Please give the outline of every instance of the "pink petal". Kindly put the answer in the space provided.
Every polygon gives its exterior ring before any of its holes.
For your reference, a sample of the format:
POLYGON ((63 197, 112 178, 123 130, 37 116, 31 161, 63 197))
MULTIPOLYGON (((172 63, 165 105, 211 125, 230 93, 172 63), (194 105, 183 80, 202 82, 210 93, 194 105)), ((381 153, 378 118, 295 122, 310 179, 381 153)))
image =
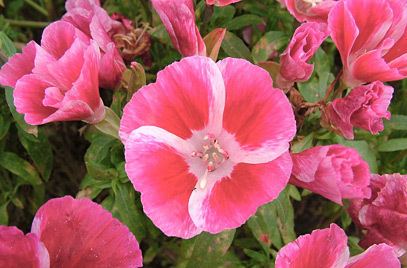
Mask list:
POLYGON ((189 156, 194 149, 190 144, 178 137, 160 128, 147 126, 144 126, 132 132, 125 143, 126 171, 136 190, 141 192, 141 200, 143 205, 144 211, 158 228, 160 228, 167 236, 177 236, 183 238, 189 238, 196 235, 202 231, 194 225, 188 212, 188 201, 198 179, 189 172, 188 164, 186 163, 185 156, 189 156))
POLYGON ((343 64, 345 69, 348 68, 348 59, 351 53, 354 44, 359 34, 359 30, 357 27, 355 20, 345 2, 346 1, 339 1, 332 9, 329 14, 328 21, 328 25, 331 37, 338 49, 340 53, 343 64))
POLYGON ((113 217, 110 213, 97 204, 88 199, 74 199, 68 195, 64 197, 52 199, 43 205, 37 212, 32 225, 32 232, 39 236, 40 240, 44 243, 49 252, 51 263, 51 267, 142 267, 142 258, 138 243, 133 235, 126 226, 113 217))
POLYGON ((127 138, 133 130, 141 126, 146 125, 156 126, 164 129, 184 139, 189 139, 192 135, 192 131, 200 130, 206 127, 212 128, 213 132, 220 131, 222 114, 224 105, 225 91, 222 77, 218 67, 210 58, 195 56, 182 59, 180 62, 173 63, 158 73, 156 83, 150 84, 142 88, 134 94, 130 102, 125 106, 120 127, 120 138, 125 142, 127 138))
POLYGON ((241 59, 228 58, 219 62, 218 65, 222 73, 226 89, 226 101, 223 119, 223 126, 225 130, 234 135, 237 141, 248 154, 253 156, 245 159, 241 159, 242 162, 251 163, 263 163, 268 162, 278 157, 288 150, 289 144, 296 132, 296 125, 292 108, 287 98, 281 90, 273 88, 272 84, 272 80, 269 74, 261 68, 241 59), (244 112, 241 111, 244 106, 244 112))
POLYGON ((122 77, 122 74, 126 67, 123 60, 118 51, 114 43, 110 42, 107 46, 105 51, 102 55, 100 62, 99 75, 100 86, 104 88, 115 89, 119 83, 122 77))
POLYGON ((195 224, 205 231, 212 233, 218 233, 226 229, 237 228, 247 221, 247 219, 255 213, 257 208, 277 198, 279 194, 285 187, 288 181, 291 171, 292 165, 291 158, 287 152, 276 159, 268 163, 254 165, 241 163, 235 166, 230 176, 222 178, 215 183, 212 188, 208 187, 203 190, 198 188, 193 191, 189 202, 189 212, 195 224))
POLYGON ((15 89, 13 93, 14 97, 14 104, 16 107, 17 112, 25 115, 24 118, 27 123, 33 125, 38 125, 43 124, 43 120, 49 116, 57 110, 52 107, 48 107, 43 105, 43 101, 45 94, 45 90, 51 86, 50 84, 44 81, 37 75, 30 74, 22 77, 17 83, 15 89))
POLYGON ((206 3, 209 5, 224 6, 234 3, 239 2, 242 0, 206 0, 206 3))
POLYGON ((89 44, 89 38, 71 24, 67 22, 63 21, 56 21, 47 26, 44 30, 41 41, 41 45, 46 51, 52 55, 57 59, 61 58, 65 53, 71 47, 75 40, 79 39, 82 43, 89 44))
POLYGON ((19 79, 25 75, 31 73, 34 66, 34 61, 36 54, 36 43, 33 41, 31 41, 23 48, 22 53, 18 53, 9 59, 7 63, 3 65, 0 71, 0 84, 4 86, 14 87, 19 79))
POLYGON ((22 268, 20 267, 29 268, 29 267, 36 268, 46 268, 50 267, 50 262, 48 252, 44 245, 35 234, 28 234, 26 235, 16 227, 0 226, 0 267, 15 268, 22 268))
POLYGON ((310 234, 300 236, 294 241, 281 248, 277 255, 275 267, 278 268, 340 268, 344 267, 348 260, 349 256, 349 251, 347 245, 347 237, 344 231, 335 224, 331 224, 329 228, 315 230, 310 234))
POLYGON ((400 262, 394 252, 393 248, 385 244, 380 244, 378 245, 374 245, 368 248, 366 251, 359 255, 350 258, 349 262, 345 268, 385 268, 383 267, 390 268, 400 268, 400 262))
POLYGON ((90 31, 89 27, 93 17, 95 9, 100 8, 100 4, 99 0, 66 0, 65 6, 67 13, 63 16, 62 20, 72 23, 76 27, 82 31, 90 37, 90 31))
POLYGON ((337 2, 337 0, 327 0, 316 2, 315 6, 303 0, 282 0, 278 2, 284 2, 284 4, 287 8, 291 15, 296 18, 300 22, 313 22, 326 23, 328 16, 329 12, 337 2))
POLYGON ((206 49, 203 40, 195 23, 195 17, 192 0, 152 0, 153 7, 159 15, 170 36, 170 37, 175 48, 184 56, 190 56, 197 55, 206 56, 206 49))

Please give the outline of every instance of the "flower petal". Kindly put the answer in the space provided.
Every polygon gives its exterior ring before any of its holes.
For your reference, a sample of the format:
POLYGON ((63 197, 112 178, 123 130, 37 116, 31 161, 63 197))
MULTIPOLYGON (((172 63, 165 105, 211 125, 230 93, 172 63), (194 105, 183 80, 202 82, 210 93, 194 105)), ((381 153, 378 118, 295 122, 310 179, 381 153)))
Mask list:
POLYGON ((268 163, 255 165, 240 163, 235 166, 230 176, 219 179, 213 186, 202 189, 197 188, 192 193, 189 203, 189 212, 195 224, 200 227, 205 231, 212 233, 218 233, 224 230, 238 227, 244 223, 247 219, 255 213, 258 207, 274 200, 285 187, 288 181, 291 171, 292 165, 291 158, 288 153, 285 153, 278 158, 268 163))
POLYGON ((223 80, 219 69, 211 59, 205 57, 195 56, 182 59, 180 62, 173 63, 157 74, 157 82, 144 87, 134 94, 131 100, 124 109, 120 127, 120 138, 125 142, 127 138, 134 129, 144 125, 150 125, 162 128, 184 139, 190 138, 193 131, 200 130, 208 126, 214 135, 221 131, 221 122, 225 98, 225 93, 223 80))
POLYGON ((44 245, 35 234, 28 234, 26 235, 16 227, 0 226, 0 267, 15 268, 27 267, 38 268, 46 268, 50 267, 50 262, 48 252, 44 245))
POLYGON ((347 246, 347 237, 344 231, 335 224, 331 224, 329 229, 319 229, 314 231, 310 234, 300 236, 294 241, 283 247, 278 253, 275 266, 277 268, 302 268, 306 267, 331 268, 340 268, 345 267, 349 257, 349 250, 347 246))
POLYGON ((143 126, 132 132, 125 143, 126 171, 136 190, 141 192, 141 199, 144 211, 157 227, 161 229, 167 236, 175 236, 183 238, 189 238, 196 235, 201 232, 193 223, 188 213, 188 201, 198 179, 188 170, 188 165, 185 159, 185 155, 190 155, 194 148, 188 143, 175 135, 157 127, 149 126, 143 126))
POLYGON ((377 245, 374 245, 368 248, 366 251, 359 255, 350 258, 349 262, 345 268, 384 268, 382 267, 391 268, 400 268, 400 262, 394 252, 393 248, 385 244, 381 244, 377 245))
POLYGON ((22 53, 18 53, 9 59, 7 63, 3 65, 0 71, 0 84, 5 86, 14 87, 19 79, 25 75, 31 73, 34 66, 34 62, 36 54, 36 43, 33 41, 31 41, 23 48, 22 53))
POLYGON ((66 196, 61 198, 51 199, 40 208, 37 212, 32 225, 32 232, 36 234, 45 245, 49 252, 51 263, 51 267, 142 267, 142 258, 138 243, 134 236, 125 225, 113 217, 110 213, 97 204, 88 199, 75 199, 69 196, 66 196))
POLYGON ((218 65, 222 73, 226 89, 226 101, 223 119, 223 126, 225 130, 234 135, 237 141, 242 147, 242 158, 234 161, 256 164, 268 162, 278 157, 288 150, 290 140, 294 137, 296 130, 296 125, 292 108, 287 98, 281 90, 273 88, 272 84, 272 80, 269 74, 261 68, 241 59, 228 58, 219 62, 218 65), (244 107, 244 112, 241 111, 242 107, 244 107))

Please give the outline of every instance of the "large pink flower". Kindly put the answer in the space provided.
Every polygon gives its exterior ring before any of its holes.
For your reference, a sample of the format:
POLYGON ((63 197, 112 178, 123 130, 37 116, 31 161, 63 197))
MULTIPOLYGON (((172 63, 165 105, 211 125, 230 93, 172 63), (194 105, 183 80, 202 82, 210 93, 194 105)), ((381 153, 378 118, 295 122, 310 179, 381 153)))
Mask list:
POLYGON ((192 0, 152 0, 153 7, 156 10, 168 32, 174 47, 184 56, 200 55, 205 56, 206 54, 206 49, 205 44, 200 34, 195 22, 195 14, 192 0))
POLYGON ((310 234, 302 235, 292 242, 283 247, 278 253, 275 266, 277 268, 367 268, 400 268, 400 263, 392 248, 385 244, 374 245, 361 254, 353 257, 349 258, 349 250, 347 246, 347 237, 344 231, 335 224, 331 224, 329 228, 325 229, 319 229, 314 231, 310 234))
POLYGON ((206 0, 206 3, 209 5, 224 6, 234 3, 241 1, 242 0, 206 0))
POLYGON ((353 127, 358 127, 369 131, 373 134, 377 134, 384 129, 382 118, 390 119, 391 115, 387 110, 391 100, 393 92, 393 87, 384 85, 381 81, 377 81, 370 84, 357 87, 352 90, 349 95, 343 98, 336 99, 330 104, 326 108, 324 112, 323 121, 346 138, 349 139, 354 139, 353 127))
POLYGON ((326 23, 327 21, 328 15, 330 11, 337 2, 337 0, 282 0, 290 13, 294 17, 300 22, 313 22, 326 23))
POLYGON ((36 267, 40 268, 55 267, 67 268, 76 267, 142 267, 142 255, 137 240, 125 226, 99 205, 88 199, 77 199, 67 196, 62 198, 51 199, 40 208, 35 217, 32 226, 31 233, 25 236, 21 231, 14 227, 8 227, 0 226, 0 267, 36 267))
POLYGON ((293 164, 293 170, 290 182, 295 185, 319 194, 341 205, 343 198, 365 198, 370 197, 370 191, 369 187, 370 177, 369 165, 363 160, 355 149, 346 147, 341 145, 331 145, 329 146, 317 146, 296 154, 292 154, 293 164))
POLYGON ((407 175, 392 174, 390 175, 372 175, 371 180, 372 197, 369 199, 361 199, 353 200, 349 209, 350 214, 356 224, 367 231, 364 238, 361 242, 362 246, 367 247, 373 244, 383 242, 393 246, 400 256, 407 252, 407 175))
POLYGON ((287 183, 291 171, 292 163, 288 152, 289 142, 295 134, 296 128, 292 108, 283 92, 272 87, 272 80, 266 71, 244 60, 228 58, 215 64, 210 58, 196 56, 185 58, 179 62, 172 64, 157 74, 157 82, 146 86, 134 94, 130 102, 126 105, 120 127, 120 135, 125 145, 126 171, 136 190, 141 191, 141 198, 145 212, 166 235, 189 238, 203 231, 217 233, 223 230, 238 227, 254 214, 258 207, 276 198, 287 183))
POLYGON ((341 0, 330 12, 328 21, 331 32, 331 36, 337 47, 340 53, 344 67, 344 80, 348 86, 356 86, 365 82, 401 80, 407 76, 407 1, 403 0, 399 1, 393 0, 341 0))
POLYGON ((293 82, 307 81, 312 74, 314 68, 313 64, 307 63, 313 56, 322 43, 328 35, 326 24, 312 22, 301 24, 298 28, 297 28, 286 50, 281 54, 280 61, 281 66, 280 73, 285 80, 293 82))
POLYGON ((86 34, 90 38, 96 41, 101 50, 101 54, 99 78, 101 87, 113 89, 121 81, 122 74, 125 69, 125 65, 121 56, 113 40, 114 34, 121 32, 124 26, 117 21, 113 20, 101 6, 99 0, 68 0, 65 4, 67 12, 62 19, 69 22, 86 34))
POLYGON ((41 47, 34 42, 30 42, 23 50, 22 54, 17 54, 10 59, 8 63, 4 65, 0 71, 0 81, 3 85, 14 86, 14 103, 18 112, 24 114, 26 123, 37 125, 55 121, 83 120, 90 123, 96 123, 104 118, 104 106, 99 94, 98 72, 99 60, 99 50, 83 33, 67 22, 59 21, 48 25, 42 34, 41 47))

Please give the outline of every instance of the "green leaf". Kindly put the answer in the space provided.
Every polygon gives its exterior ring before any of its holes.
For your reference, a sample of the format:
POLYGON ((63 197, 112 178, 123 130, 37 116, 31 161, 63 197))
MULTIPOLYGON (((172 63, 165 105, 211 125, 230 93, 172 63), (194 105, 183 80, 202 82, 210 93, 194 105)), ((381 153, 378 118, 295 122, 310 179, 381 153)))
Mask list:
POLYGON ((0 207, 0 225, 8 225, 9 217, 8 218, 8 213, 7 209, 9 202, 7 202, 3 204, 0 207))
POLYGON ((0 140, 2 140, 8 133, 10 126, 11 122, 6 118, 4 116, 0 115, 0 140))
POLYGON ((292 154, 293 153, 298 153, 303 151, 307 149, 312 147, 313 143, 314 133, 310 133, 310 134, 302 138, 298 137, 298 140, 295 141, 291 147, 292 154))
POLYGON ((16 49, 13 43, 4 32, 0 31, 0 50, 8 57, 10 57, 16 53, 16 49))
POLYGON ((236 30, 244 28, 246 26, 252 25, 256 25, 261 23, 264 21, 259 16, 250 14, 245 14, 247 15, 242 15, 234 18, 225 25, 225 29, 226 28, 231 31, 232 30, 236 30))
POLYGON ((407 150, 407 138, 399 138, 397 139, 391 139, 384 142, 380 144, 377 148, 378 151, 381 152, 391 152, 396 151, 407 150))
POLYGON ((2 152, 0 155, 0 166, 1 166, 19 177, 24 181, 31 185, 36 186, 42 185, 42 181, 38 173, 34 167, 29 163, 20 157, 16 154, 9 152, 2 152))
POLYGON ((114 202, 112 210, 112 214, 116 217, 127 226, 128 226, 130 230, 137 238, 139 242, 145 237, 146 233, 146 229, 145 218, 141 209, 136 206, 135 201, 135 192, 132 186, 129 182, 125 184, 117 182, 112 184, 112 188, 114 193, 114 202))
POLYGON ((203 268, 208 268, 219 267, 224 264, 223 258, 227 252, 233 240, 235 233, 235 229, 231 230, 228 230, 218 234, 214 235, 207 233, 203 233, 193 239, 187 240, 182 241, 181 248, 184 250, 180 251, 185 253, 185 260, 177 267, 190 268, 194 268, 198 267, 203 268))
POLYGON ((387 120, 384 121, 386 128, 390 128, 394 130, 407 130, 407 115, 392 114, 391 118, 389 121, 387 120))
POLYGON ((19 126, 18 129, 18 133, 19 139, 21 143, 28 153, 33 161, 35 166, 40 173, 44 181, 48 181, 49 177, 50 177, 53 165, 53 157, 52 148, 49 142, 47 137, 42 130, 40 131, 38 137, 36 137, 23 131, 19 126))
POLYGON ((232 19, 235 14, 236 10, 234 6, 229 5, 221 8, 219 7, 214 7, 214 11, 210 21, 212 25, 216 26, 217 27, 224 27, 228 22, 232 20, 232 19))
POLYGON ((252 60, 251 53, 249 49, 239 37, 230 32, 226 32, 223 42, 221 46, 222 48, 228 56, 237 58, 241 58, 246 59, 250 61, 252 60))
POLYGON ((252 55, 254 62, 258 63, 259 62, 263 62, 269 60, 270 56, 271 55, 276 52, 284 46, 285 46, 288 40, 288 38, 283 32, 277 31, 270 31, 265 34, 254 46, 252 50, 252 55))

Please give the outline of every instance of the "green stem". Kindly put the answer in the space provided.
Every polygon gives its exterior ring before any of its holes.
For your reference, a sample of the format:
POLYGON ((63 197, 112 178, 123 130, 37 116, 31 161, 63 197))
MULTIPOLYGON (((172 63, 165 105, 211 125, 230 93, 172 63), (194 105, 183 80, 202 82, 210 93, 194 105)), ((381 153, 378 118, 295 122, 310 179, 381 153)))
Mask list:
POLYGON ((48 17, 48 13, 46 9, 45 9, 41 6, 32 0, 25 0, 25 2, 39 12, 47 17, 48 17))
POLYGON ((5 19, 6 23, 10 24, 12 26, 27 27, 38 28, 42 28, 46 27, 49 23, 49 22, 29 21, 21 20, 19 20, 5 19))

